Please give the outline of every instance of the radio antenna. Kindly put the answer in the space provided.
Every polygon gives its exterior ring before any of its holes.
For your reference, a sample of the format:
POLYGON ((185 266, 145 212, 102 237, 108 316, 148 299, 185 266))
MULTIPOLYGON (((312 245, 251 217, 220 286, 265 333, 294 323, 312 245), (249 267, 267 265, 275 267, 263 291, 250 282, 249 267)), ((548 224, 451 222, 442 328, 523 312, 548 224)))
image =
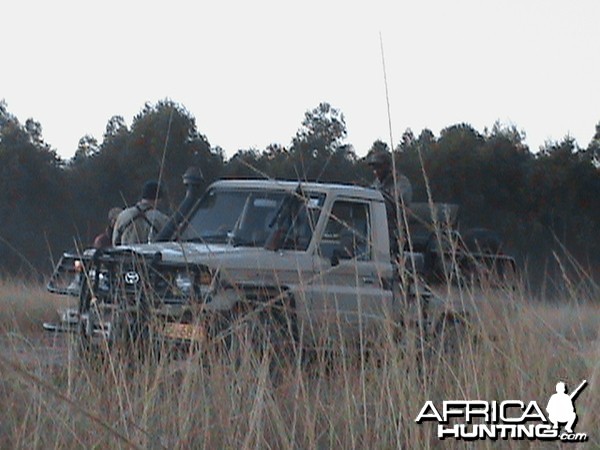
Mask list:
MULTIPOLYGON (((390 150, 393 154, 394 146, 392 131, 391 113, 388 88, 387 75, 385 61, 384 48, 382 34, 383 33, 379 32, 381 53, 383 72, 385 91, 387 110, 388 123, 390 144, 390 150)), ((392 158, 393 169, 395 172, 395 163, 394 158, 392 158)))
MULTIPOLYGON (((399 256, 403 259, 402 252, 403 245, 405 239, 412 254, 413 247, 408 226, 406 205, 402 195, 398 196, 395 188, 394 204, 396 223, 400 232, 397 237, 398 241, 399 256)), ((397 186, 398 180, 398 175, 396 171, 396 159, 394 156, 394 144, 392 130, 392 125, 390 104, 384 50, 383 40, 381 30, 379 33, 383 72, 387 110, 389 133, 392 168, 392 173, 394 186, 397 186)), ((415 284, 418 288, 418 283, 416 283, 416 269, 415 258, 411 256, 410 261, 412 268, 413 277, 415 277, 415 284)), ((417 303, 419 311, 422 312, 421 296, 417 290, 417 298, 419 299, 417 303)), ((403 283, 406 281, 405 272, 400 270, 400 275, 403 283)), ((424 332, 421 326, 420 328, 421 338, 424 332)), ((426 364, 423 360, 423 369, 426 369, 426 364)), ((421 347, 423 350, 423 343, 421 347)))

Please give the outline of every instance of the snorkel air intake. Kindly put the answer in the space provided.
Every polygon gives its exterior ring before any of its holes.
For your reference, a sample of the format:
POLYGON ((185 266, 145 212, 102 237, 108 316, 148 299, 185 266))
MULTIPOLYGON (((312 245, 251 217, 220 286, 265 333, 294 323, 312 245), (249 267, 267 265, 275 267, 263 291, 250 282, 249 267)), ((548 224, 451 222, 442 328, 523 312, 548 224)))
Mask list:
POLYGON ((204 181, 204 178, 201 169, 197 166, 192 166, 186 170, 183 176, 183 184, 187 187, 185 196, 178 209, 158 235, 157 241, 167 241, 172 240, 177 229, 182 221, 191 211, 201 194, 201 187, 204 181))

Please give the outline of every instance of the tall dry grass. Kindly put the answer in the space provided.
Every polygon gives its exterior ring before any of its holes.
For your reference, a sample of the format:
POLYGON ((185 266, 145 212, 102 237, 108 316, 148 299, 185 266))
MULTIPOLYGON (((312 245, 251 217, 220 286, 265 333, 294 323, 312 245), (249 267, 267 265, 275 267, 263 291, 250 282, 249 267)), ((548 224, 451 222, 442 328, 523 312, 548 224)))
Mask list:
POLYGON ((74 304, 71 300, 50 294, 38 281, 6 279, 0 277, 0 330, 5 332, 17 331, 28 334, 40 331, 40 320, 49 320, 54 318, 57 308, 65 307, 74 304))
MULTIPOLYGON (((578 432, 588 432, 592 445, 599 446, 598 387, 600 305, 595 298, 572 297, 561 304, 530 301, 521 289, 489 290, 482 295, 490 301, 477 309, 462 344, 451 354, 430 351, 424 359, 419 347, 384 336, 368 353, 344 352, 334 357, 317 357, 308 362, 290 355, 285 366, 274 367, 271 353, 258 353, 244 347, 236 358, 226 358, 210 349, 157 360, 135 361, 109 356, 103 361, 90 361, 80 357, 66 335, 45 337, 38 331, 42 321, 58 306, 39 286, 4 280, 0 286, 0 309, 2 340, 0 379, 0 448, 290 448, 439 448, 434 425, 413 422, 426 400, 472 399, 537 401, 543 408, 559 379, 573 387, 586 378, 590 384, 577 400, 578 432)), ((543 447, 549 443, 502 441, 499 445, 506 448, 543 447)), ((466 442, 446 440, 443 447, 470 448, 466 442)), ((480 443, 484 448, 498 445, 489 441, 480 443)))

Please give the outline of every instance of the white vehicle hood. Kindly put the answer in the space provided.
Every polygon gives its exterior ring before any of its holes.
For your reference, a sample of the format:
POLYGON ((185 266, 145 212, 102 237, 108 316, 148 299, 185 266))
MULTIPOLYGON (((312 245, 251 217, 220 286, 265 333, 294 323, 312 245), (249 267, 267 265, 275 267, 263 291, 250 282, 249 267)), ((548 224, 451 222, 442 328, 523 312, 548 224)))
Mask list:
POLYGON ((122 246, 115 248, 121 250, 129 250, 150 257, 159 252, 164 263, 185 264, 201 264, 221 273, 228 278, 243 280, 262 282, 276 279, 280 282, 286 280, 297 280, 299 273, 312 270, 312 258, 305 252, 288 250, 276 251, 268 250, 261 247, 235 247, 230 245, 181 242, 160 242, 162 243, 140 244, 122 246))

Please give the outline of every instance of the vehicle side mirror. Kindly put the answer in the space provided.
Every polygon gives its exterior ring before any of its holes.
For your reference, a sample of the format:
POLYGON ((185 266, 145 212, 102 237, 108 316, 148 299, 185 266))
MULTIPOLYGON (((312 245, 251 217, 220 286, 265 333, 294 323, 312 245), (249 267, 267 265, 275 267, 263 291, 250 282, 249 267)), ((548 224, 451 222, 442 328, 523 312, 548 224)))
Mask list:
POLYGON ((340 246, 334 249, 330 260, 332 266, 336 266, 339 265, 340 261, 343 260, 347 260, 352 259, 353 255, 349 252, 347 248, 342 246, 340 246))

